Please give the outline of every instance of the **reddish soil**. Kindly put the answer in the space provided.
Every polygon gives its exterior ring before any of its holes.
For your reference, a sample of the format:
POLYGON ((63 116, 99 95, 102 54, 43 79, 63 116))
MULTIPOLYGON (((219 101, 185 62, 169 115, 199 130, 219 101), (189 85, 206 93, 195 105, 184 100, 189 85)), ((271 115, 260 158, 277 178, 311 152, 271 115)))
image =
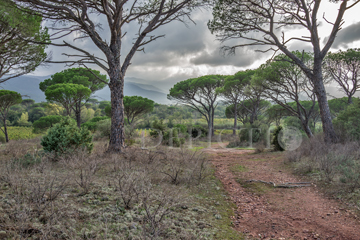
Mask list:
POLYGON ((243 233, 250 239, 342 239, 351 240, 360 239, 360 223, 356 215, 352 211, 342 208, 340 203, 321 194, 317 186, 312 183, 310 187, 294 188, 275 188, 268 184, 260 183, 248 183, 247 180, 260 180, 277 184, 292 182, 303 182, 301 178, 292 174, 290 169, 284 163, 284 156, 280 153, 267 153, 255 154, 250 150, 219 149, 213 148, 203 150, 210 154, 212 162, 216 169, 216 175, 222 182, 237 207, 233 221, 237 230, 243 233))

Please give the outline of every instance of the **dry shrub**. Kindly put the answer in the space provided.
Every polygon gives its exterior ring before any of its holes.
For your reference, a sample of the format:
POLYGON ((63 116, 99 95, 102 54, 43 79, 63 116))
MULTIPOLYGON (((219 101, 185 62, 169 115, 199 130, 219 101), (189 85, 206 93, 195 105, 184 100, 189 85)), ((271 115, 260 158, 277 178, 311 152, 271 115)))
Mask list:
POLYGON ((360 187, 360 146, 359 142, 347 142, 336 144, 328 144, 324 142, 322 136, 319 135, 302 143, 301 147, 296 150, 287 153, 287 157, 288 161, 297 163, 297 171, 304 174, 316 175, 321 180, 331 184, 334 188, 352 192, 360 187))
POLYGON ((182 182, 189 184, 193 183, 197 184, 201 182, 209 173, 209 169, 208 162, 206 158, 202 152, 196 151, 192 151, 182 148, 180 149, 167 149, 165 153, 167 157, 161 161, 161 166, 160 173, 161 173, 167 176, 172 184, 178 184, 182 182))
POLYGON ((35 151, 43 147, 40 144, 40 138, 33 138, 35 139, 24 140, 20 140, 14 141, 16 140, 10 140, 8 143, 4 144, 5 146, 3 150, 2 149, 2 154, 7 155, 8 155, 13 158, 20 158, 26 154, 27 153, 35 151))
POLYGON ((12 194, 7 194, 2 200, 4 204, 7 204, 7 208, 3 210, 3 216, 0 217, 0 222, 5 223, 4 227, 11 236, 20 236, 27 239, 34 235, 42 235, 43 237, 48 234, 55 234, 56 230, 51 230, 45 234, 44 230, 50 226, 54 225, 63 210, 64 204, 57 201, 59 197, 66 189, 68 182, 68 177, 54 170, 52 163, 48 161, 44 158, 39 164, 24 167, 21 163, 10 160, 5 163, 1 166, 0 179, 0 183, 12 194), (39 229, 31 224, 39 220, 43 224, 44 229, 39 229))
POLYGON ((126 209, 131 209, 134 203, 137 202, 140 193, 144 192, 144 189, 148 189, 147 185, 151 183, 150 182, 145 171, 130 169, 119 169, 114 175, 113 180, 116 191, 118 191, 121 199, 126 209))
POLYGON ((73 152, 73 154, 61 157, 61 162, 65 168, 71 170, 72 177, 75 182, 82 190, 79 195, 83 195, 87 194, 90 190, 93 183, 96 179, 96 174, 99 170, 101 163, 101 159, 95 154, 91 155, 84 149, 80 150, 80 149, 73 152))
POLYGON ((147 184, 147 188, 142 189, 144 190, 138 194, 139 200, 139 207, 143 208, 145 213, 143 220, 143 239, 158 239, 158 237, 165 234, 166 224, 165 220, 166 216, 170 213, 171 208, 179 205, 181 200, 183 202, 179 193, 179 189, 172 186, 161 185, 161 188, 151 184, 147 184))
POLYGON ((265 141, 262 140, 260 141, 259 142, 255 144, 255 153, 262 153, 264 152, 266 148, 265 141))

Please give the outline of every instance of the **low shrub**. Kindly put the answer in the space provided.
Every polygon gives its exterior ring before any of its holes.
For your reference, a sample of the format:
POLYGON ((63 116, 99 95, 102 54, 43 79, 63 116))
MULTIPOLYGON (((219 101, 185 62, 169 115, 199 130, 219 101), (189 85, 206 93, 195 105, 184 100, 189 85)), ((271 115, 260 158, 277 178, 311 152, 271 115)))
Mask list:
POLYGON ((334 125, 337 130, 339 135, 343 141, 352 141, 356 140, 356 141, 360 140, 360 101, 354 103, 349 106, 344 110, 339 113, 336 119, 334 119, 334 125))
POLYGON ((106 116, 103 117, 95 117, 88 121, 82 124, 81 126, 86 127, 91 131, 94 132, 97 130, 97 123, 100 121, 105 120, 110 118, 106 116))
POLYGON ((104 120, 100 120, 97 124, 96 128, 97 130, 96 135, 95 133, 96 138, 104 138, 102 137, 110 138, 111 128, 111 119, 106 119, 104 120))
POLYGON ((284 151, 285 149, 283 148, 279 142, 280 138, 280 133, 283 128, 282 126, 277 126, 275 130, 274 130, 272 142, 271 142, 274 147, 274 151, 284 151))
POLYGON ((33 132, 36 133, 40 133, 51 127, 52 127, 57 123, 58 123, 64 118, 63 116, 55 115, 51 115, 47 116, 44 116, 37 120, 33 122, 33 132))
POLYGON ((54 125, 54 127, 50 128, 45 136, 41 140, 41 144, 43 147, 44 151, 53 153, 57 156, 72 152, 75 150, 83 148, 90 152, 93 148, 91 132, 85 128, 78 128, 75 121, 69 117, 64 119, 59 123, 54 125))

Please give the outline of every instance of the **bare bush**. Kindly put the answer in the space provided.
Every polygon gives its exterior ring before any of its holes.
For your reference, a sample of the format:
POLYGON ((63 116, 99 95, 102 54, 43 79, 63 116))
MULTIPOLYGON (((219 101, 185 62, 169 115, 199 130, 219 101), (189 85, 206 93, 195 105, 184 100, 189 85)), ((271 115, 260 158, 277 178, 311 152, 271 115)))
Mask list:
POLYGON ((114 185, 119 194, 123 204, 126 209, 131 209, 133 205, 138 199, 139 193, 144 192, 150 182, 145 171, 141 171, 132 169, 119 169, 115 174, 113 178, 114 185))
POLYGON ((160 172, 170 178, 170 182, 174 184, 178 184, 182 181, 186 183, 198 183, 206 177, 209 169, 208 166, 208 162, 205 156, 200 152, 196 151, 192 151, 182 148, 180 149, 173 149, 167 150, 165 159, 161 160, 161 164, 162 164, 160 172))
POLYGON ((334 187, 343 191, 348 191, 352 192, 359 188, 360 188, 360 153, 359 142, 348 142, 337 144, 328 144, 322 141, 321 136, 317 136, 304 142, 296 151, 288 152, 287 157, 288 161, 297 163, 297 168, 300 173, 316 173, 319 179, 332 184, 334 187))
POLYGON ((26 154, 37 150, 43 147, 40 144, 40 138, 33 138, 35 139, 25 140, 20 140, 14 141, 16 140, 11 140, 7 143, 3 145, 6 147, 2 150, 2 154, 11 156, 13 158, 20 158, 26 154))
POLYGON ((84 149, 76 151, 71 155, 67 155, 60 158, 63 165, 67 168, 71 170, 73 179, 79 187, 81 187, 82 191, 79 195, 86 195, 90 190, 92 185, 95 180, 97 171, 99 170, 101 164, 100 159, 95 155, 91 155, 84 149))
MULTIPOLYGON (((141 192, 137 192, 139 200, 139 207, 143 208, 145 213, 143 220, 143 239, 158 239, 158 238, 166 228, 164 221, 166 217, 170 212, 171 208, 172 208, 180 204, 180 200, 179 190, 172 187, 163 185, 159 188, 149 183, 146 188, 143 188, 141 192)), ((185 199, 181 199, 183 201, 185 199)))

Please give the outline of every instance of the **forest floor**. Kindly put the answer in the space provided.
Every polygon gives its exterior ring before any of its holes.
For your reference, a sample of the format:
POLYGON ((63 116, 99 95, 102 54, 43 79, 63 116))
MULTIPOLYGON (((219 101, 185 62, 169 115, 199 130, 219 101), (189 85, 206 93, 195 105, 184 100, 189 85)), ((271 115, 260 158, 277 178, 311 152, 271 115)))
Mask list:
POLYGON ((297 183, 308 182, 305 178, 293 174, 290 166, 284 162, 285 157, 283 153, 270 152, 255 154, 253 150, 247 150, 225 149, 215 145, 211 148, 202 150, 209 154, 216 171, 216 175, 221 181, 233 201, 236 205, 235 214, 232 218, 236 230, 244 234, 249 239, 342 239, 351 240, 360 239, 360 222, 355 212, 346 208, 339 202, 324 195, 316 184, 304 184, 305 187, 284 188, 280 187, 287 183, 297 183))

